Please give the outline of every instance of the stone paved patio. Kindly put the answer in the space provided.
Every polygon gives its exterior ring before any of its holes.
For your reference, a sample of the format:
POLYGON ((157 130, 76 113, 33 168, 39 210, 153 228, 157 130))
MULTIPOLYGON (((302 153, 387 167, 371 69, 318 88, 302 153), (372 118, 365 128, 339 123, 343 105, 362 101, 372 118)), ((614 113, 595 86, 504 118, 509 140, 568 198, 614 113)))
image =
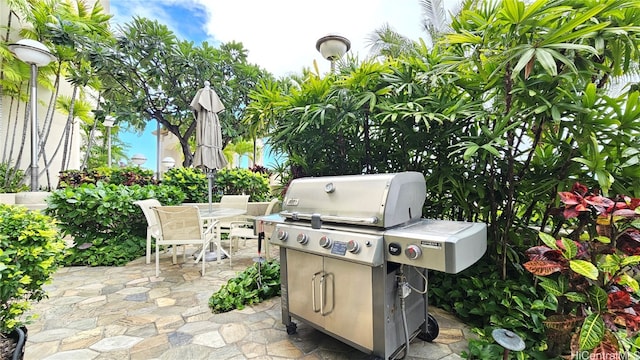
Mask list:
MULTIPOLYGON (((169 254, 163 254, 160 278, 155 278, 155 264, 145 264, 143 257, 123 267, 70 267, 60 269, 55 275, 53 283, 47 286, 49 298, 35 305, 34 311, 40 318, 29 326, 25 360, 152 359, 366 359, 370 357, 298 321, 298 334, 288 336, 281 322, 280 297, 244 309, 221 314, 213 314, 208 307, 209 297, 226 281, 253 263, 252 257, 258 256, 253 248, 245 247, 235 255, 231 269, 226 259, 221 264, 209 263, 204 278, 199 275, 200 266, 192 263, 172 265, 169 254)), ((466 336, 471 336, 470 329, 445 312, 431 307, 431 313, 437 318, 441 333, 431 344, 415 339, 411 344, 408 359, 446 360, 461 359, 459 355, 467 346, 466 336)), ((273 246, 272 255, 277 255, 278 248, 273 246)))

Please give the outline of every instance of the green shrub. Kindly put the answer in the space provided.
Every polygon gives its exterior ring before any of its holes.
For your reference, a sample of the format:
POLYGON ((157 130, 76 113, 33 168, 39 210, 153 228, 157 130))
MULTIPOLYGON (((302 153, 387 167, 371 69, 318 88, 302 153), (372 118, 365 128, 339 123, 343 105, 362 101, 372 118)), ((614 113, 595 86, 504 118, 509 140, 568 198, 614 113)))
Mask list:
POLYGON ((37 211, 30 211, 23 207, 0 204, 0 333, 10 333, 14 328, 22 326, 30 321, 31 317, 21 320, 23 314, 31 308, 31 302, 39 301, 47 296, 43 286, 50 281, 51 277, 57 268, 64 248, 64 241, 58 236, 53 219, 37 211))
POLYGON ((133 202, 141 199, 156 198, 164 205, 175 205, 183 202, 184 194, 176 187, 155 185, 143 186, 137 185, 129 186, 99 183, 95 184, 84 184, 74 188, 70 187, 58 190, 52 193, 48 200, 47 214, 56 218, 63 234, 72 236, 74 240, 74 247, 67 249, 64 261, 66 265, 115 266, 123 265, 143 255, 146 248, 146 221, 140 208, 133 202))
POLYGON ((180 189, 185 195, 185 202, 194 203, 208 202, 208 185, 205 173, 199 169, 193 168, 172 168, 166 172, 163 176, 162 184, 168 186, 174 186, 180 189))
POLYGON ((216 188, 221 194, 243 194, 250 195, 250 201, 258 202, 269 201, 272 196, 269 184, 269 179, 268 174, 266 174, 245 169, 223 169, 217 173, 215 180, 216 188))
POLYGON ((272 297, 280 295, 280 264, 277 260, 273 259, 263 263, 255 263, 231 279, 209 298, 209 306, 215 314, 230 311, 236 309, 243 309, 245 305, 249 305, 261 302, 272 297))
POLYGON ((7 163, 0 163, 0 193, 13 193, 22 191, 26 191, 30 188, 25 184, 21 184, 24 177, 24 171, 19 169, 14 171, 13 167, 7 163))
POLYGON ((153 177, 154 174, 152 170, 145 169, 135 166, 128 166, 130 167, 114 168, 102 167, 86 170, 67 170, 60 172, 58 188, 75 187, 85 184, 95 184, 100 181, 113 184, 130 186, 133 185, 148 185, 157 184, 157 182, 153 177))
MULTIPOLYGON (((245 169, 221 169, 215 174, 212 192, 212 202, 218 202, 223 194, 231 195, 240 194, 250 195, 250 201, 256 202, 269 201, 272 196, 269 184, 269 173, 257 172, 245 169)), ((174 168, 165 173, 162 183, 166 185, 177 186, 186 194, 185 202, 193 202, 197 203, 208 202, 208 181, 207 176, 203 171, 198 168, 174 168)))
POLYGON ((526 348, 525 353, 532 358, 544 358, 542 352, 546 348, 543 323, 548 304, 537 290, 531 278, 522 273, 513 275, 507 280, 502 280, 495 270, 495 265, 486 256, 481 261, 465 271, 455 275, 431 272, 429 282, 429 303, 454 314, 466 323, 474 327, 473 331, 478 335, 478 339, 469 342, 469 353, 464 353, 469 359, 486 359, 501 358, 503 348, 495 343, 491 335, 493 329, 502 328, 515 332, 525 340, 526 348))

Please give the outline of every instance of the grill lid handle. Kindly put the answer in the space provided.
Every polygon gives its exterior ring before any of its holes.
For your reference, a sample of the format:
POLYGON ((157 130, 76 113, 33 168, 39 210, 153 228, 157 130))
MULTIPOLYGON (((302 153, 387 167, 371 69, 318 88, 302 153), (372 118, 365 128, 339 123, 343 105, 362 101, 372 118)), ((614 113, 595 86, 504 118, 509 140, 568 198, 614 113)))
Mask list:
POLYGON ((315 214, 307 214, 303 213, 286 211, 282 211, 280 214, 285 217, 295 220, 308 220, 312 221, 312 228, 314 225, 314 221, 318 222, 319 229, 323 221, 328 222, 335 222, 352 224, 359 225, 370 225, 377 224, 379 221, 378 217, 367 217, 363 218, 359 217, 350 217, 338 216, 315 214))
POLYGON ((311 225, 312 229, 320 229, 322 226, 322 220, 321 215, 316 213, 311 215, 311 225))

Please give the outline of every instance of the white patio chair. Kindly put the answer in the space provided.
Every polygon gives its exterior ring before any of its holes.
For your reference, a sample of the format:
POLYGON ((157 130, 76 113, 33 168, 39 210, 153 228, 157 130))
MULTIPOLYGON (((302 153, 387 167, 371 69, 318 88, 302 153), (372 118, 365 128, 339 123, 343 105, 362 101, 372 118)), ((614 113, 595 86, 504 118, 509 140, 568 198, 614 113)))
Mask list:
POLYGON ((135 201, 134 203, 141 208, 145 217, 147 222, 146 243, 146 263, 150 264, 151 244, 151 239, 157 239, 159 235, 158 221, 154 212, 151 208, 156 207, 163 205, 156 199, 146 199, 144 200, 135 201))
MULTIPOLYGON (((237 209, 241 209, 247 211, 250 195, 223 195, 220 200, 219 205, 220 209, 229 208, 237 209)), ((229 233, 230 229, 231 222, 236 221, 240 221, 244 220, 245 216, 239 216, 220 219, 220 229, 221 233, 229 233)))
MULTIPOLYGON (((153 208, 158 220, 159 236, 156 240, 156 276, 159 276, 159 247, 165 245, 197 245, 199 248, 195 262, 202 261, 202 269, 201 274, 204 275, 206 262, 204 258, 205 252, 212 241, 217 246, 218 256, 221 260, 223 251, 220 245, 215 229, 217 222, 213 221, 209 222, 205 228, 197 206, 161 206, 153 208)), ((183 261, 186 261, 186 250, 183 253, 183 261)), ((173 262, 176 263, 176 255, 174 251, 173 256, 173 262)))
MULTIPOLYGON (((237 252, 239 239, 244 239, 243 246, 246 246, 246 241, 249 239, 258 239, 258 231, 254 230, 255 216, 246 216, 244 221, 232 221, 230 224, 229 239, 231 252, 235 248, 237 252)), ((264 216, 269 215, 273 213, 275 206, 279 204, 280 200, 274 197, 270 202, 265 211, 264 216)), ((268 239, 264 238, 264 247, 265 257, 268 261, 269 257, 268 239)))

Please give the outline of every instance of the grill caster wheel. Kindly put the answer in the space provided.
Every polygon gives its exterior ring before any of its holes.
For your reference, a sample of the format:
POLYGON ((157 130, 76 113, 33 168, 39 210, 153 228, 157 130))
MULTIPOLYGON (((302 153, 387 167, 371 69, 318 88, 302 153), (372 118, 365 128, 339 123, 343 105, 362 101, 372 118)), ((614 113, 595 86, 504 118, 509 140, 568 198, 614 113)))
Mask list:
POLYGON ((297 331, 297 327, 296 323, 291 323, 287 325, 286 326, 286 331, 288 335, 292 335, 296 333, 297 331))
POLYGON ((436 319, 430 314, 429 313, 427 320, 426 332, 422 331, 418 334, 418 338, 424 341, 431 342, 439 335, 439 326, 436 319))

